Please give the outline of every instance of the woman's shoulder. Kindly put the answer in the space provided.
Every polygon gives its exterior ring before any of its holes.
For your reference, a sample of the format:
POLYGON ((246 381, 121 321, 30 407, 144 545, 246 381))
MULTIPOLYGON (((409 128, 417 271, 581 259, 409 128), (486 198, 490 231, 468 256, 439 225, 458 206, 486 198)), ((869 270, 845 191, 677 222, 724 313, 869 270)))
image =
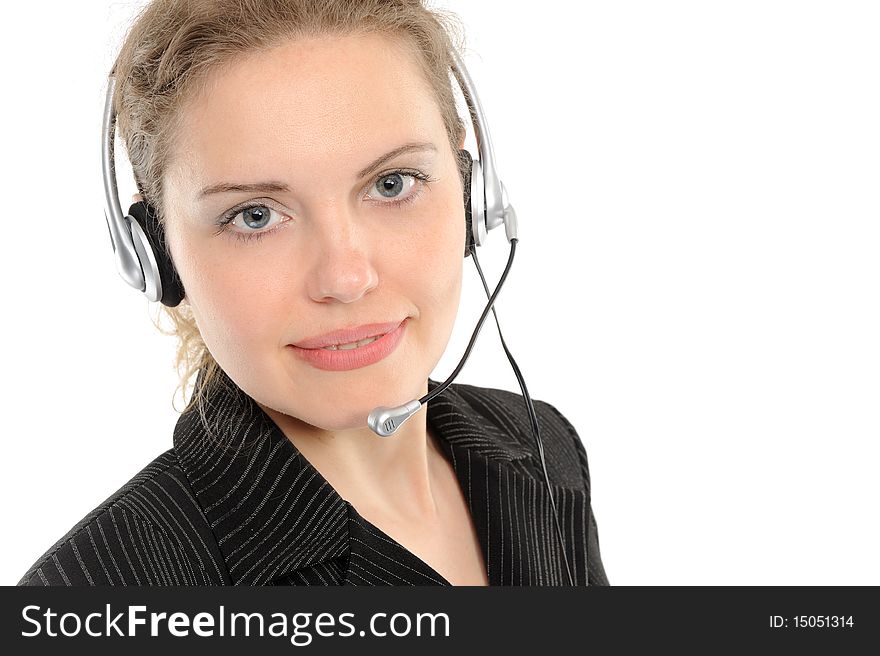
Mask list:
MULTIPOLYGON (((555 405, 543 400, 532 399, 547 466, 557 472, 556 480, 569 482, 578 487, 583 479, 589 492, 589 469, 585 447, 582 439, 572 424, 555 405)), ((506 390, 454 382, 450 387, 467 403, 469 411, 479 415, 481 420, 491 423, 506 434, 514 437, 518 443, 530 450, 534 458, 540 458, 528 406, 523 395, 506 390)))
POLYGON ((180 466, 175 449, 170 449, 156 458, 83 518, 39 558, 20 580, 18 585, 175 585, 220 583, 224 570, 212 532, 180 466))

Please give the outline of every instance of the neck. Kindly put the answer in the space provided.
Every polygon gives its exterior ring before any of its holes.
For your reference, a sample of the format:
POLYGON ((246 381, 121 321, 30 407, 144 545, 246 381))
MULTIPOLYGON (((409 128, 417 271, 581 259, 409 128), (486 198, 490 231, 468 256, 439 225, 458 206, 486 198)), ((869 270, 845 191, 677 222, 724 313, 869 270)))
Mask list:
POLYGON ((422 521, 435 517, 438 512, 437 502, 436 477, 438 459, 443 457, 427 426, 427 412, 424 408, 409 419, 391 436, 384 438, 378 436, 366 426, 342 430, 324 430, 269 408, 261 406, 293 444, 345 500, 349 501, 361 513, 422 521))

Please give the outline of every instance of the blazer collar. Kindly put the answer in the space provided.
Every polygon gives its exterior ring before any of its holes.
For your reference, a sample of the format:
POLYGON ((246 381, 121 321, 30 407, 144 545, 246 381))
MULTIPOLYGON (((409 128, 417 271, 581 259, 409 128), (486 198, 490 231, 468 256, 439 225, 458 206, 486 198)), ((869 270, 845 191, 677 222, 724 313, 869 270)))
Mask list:
MULTIPOLYGON (((349 564, 356 553, 368 558, 369 534, 374 540, 384 535, 355 511, 293 445, 269 416, 221 370, 218 383, 207 398, 204 419, 195 406, 181 414, 174 431, 174 445, 182 468, 212 528, 234 585, 263 585, 299 569, 347 556, 349 564)), ((507 418, 489 405, 475 409, 476 397, 469 395, 467 401, 453 385, 427 404, 427 419, 454 465, 462 486, 472 475, 464 470, 478 463, 500 483, 502 478, 531 495, 531 504, 547 495, 525 471, 537 472, 536 454, 516 438, 518 434, 507 418)), ((493 565, 487 546, 501 535, 492 536, 489 523, 496 523, 487 515, 490 499, 479 498, 483 510, 474 509, 475 496, 465 488, 490 570, 490 582, 505 575, 500 569, 503 559, 493 565)), ((438 573, 398 544, 396 556, 414 573, 410 583, 449 583, 438 573)), ((429 391, 440 383, 428 379, 429 391)), ((535 530, 548 530, 549 523, 535 530)))

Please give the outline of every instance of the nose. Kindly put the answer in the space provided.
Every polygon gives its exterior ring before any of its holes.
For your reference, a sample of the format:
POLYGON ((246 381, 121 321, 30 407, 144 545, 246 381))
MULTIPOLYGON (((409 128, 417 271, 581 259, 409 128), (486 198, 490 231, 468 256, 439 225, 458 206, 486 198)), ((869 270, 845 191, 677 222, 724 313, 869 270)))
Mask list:
POLYGON ((314 266, 308 278, 308 294, 315 302, 339 301, 345 303, 356 302, 378 285, 378 273, 372 261, 372 249, 367 236, 347 211, 324 211, 324 216, 314 221, 314 266))

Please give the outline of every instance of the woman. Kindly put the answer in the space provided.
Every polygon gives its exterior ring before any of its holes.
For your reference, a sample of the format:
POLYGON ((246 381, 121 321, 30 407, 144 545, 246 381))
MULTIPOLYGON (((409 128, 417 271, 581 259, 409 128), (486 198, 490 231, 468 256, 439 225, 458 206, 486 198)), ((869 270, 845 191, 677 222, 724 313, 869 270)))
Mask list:
POLYGON ((406 403, 439 388, 429 377, 450 337, 460 297, 463 259, 474 247, 462 199, 469 197, 471 161, 463 150, 465 126, 457 114, 449 73, 454 64, 450 22, 417 0, 328 0, 215 1, 155 0, 142 12, 123 45, 114 68, 114 106, 143 200, 130 210, 150 236, 164 284, 159 294, 178 333, 184 382, 197 371, 195 390, 174 431, 174 445, 80 522, 24 575, 21 584, 368 584, 515 585, 606 584, 590 502, 586 453, 573 427, 549 404, 535 402, 544 444, 536 448, 522 396, 504 391, 455 384, 394 426, 394 436, 380 439, 364 420, 376 407, 406 403))

